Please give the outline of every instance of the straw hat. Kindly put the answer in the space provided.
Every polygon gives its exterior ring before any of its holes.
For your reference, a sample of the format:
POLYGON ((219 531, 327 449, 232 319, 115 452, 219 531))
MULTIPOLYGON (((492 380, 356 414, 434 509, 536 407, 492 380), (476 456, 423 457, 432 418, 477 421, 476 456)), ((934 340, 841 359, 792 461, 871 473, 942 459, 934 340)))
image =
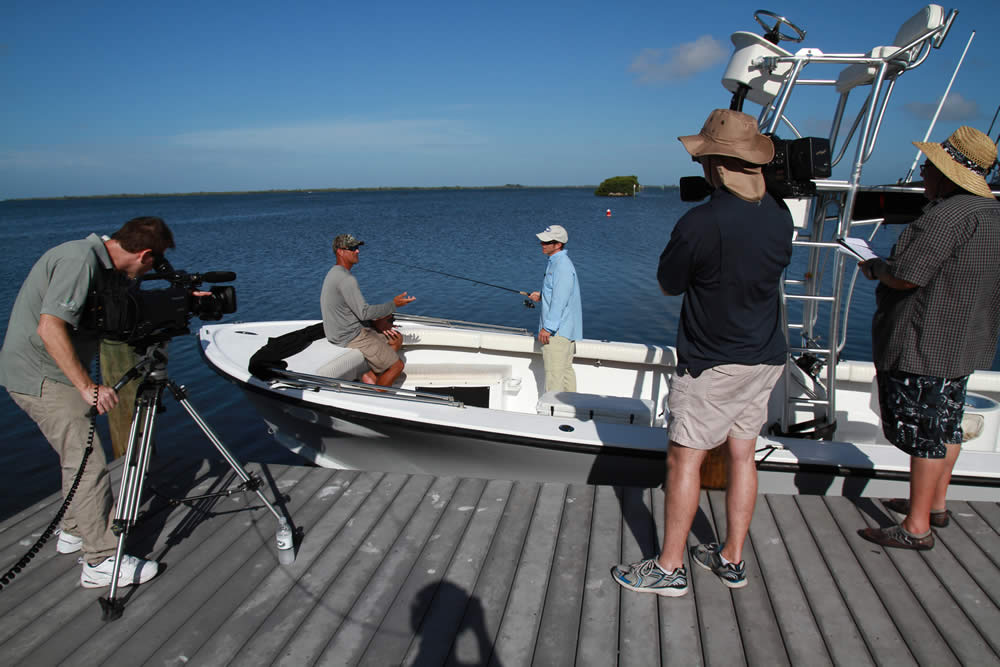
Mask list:
POLYGON ((997 147, 987 135, 971 127, 961 126, 946 140, 940 144, 929 142, 912 142, 918 149, 923 152, 945 177, 968 192, 987 198, 995 199, 985 178, 997 159, 997 147))
POLYGON ((739 158, 752 164, 762 165, 770 162, 774 155, 774 146, 769 138, 759 133, 755 119, 747 114, 729 109, 716 109, 711 112, 699 134, 678 137, 691 156, 697 158, 709 155, 715 155, 739 158))

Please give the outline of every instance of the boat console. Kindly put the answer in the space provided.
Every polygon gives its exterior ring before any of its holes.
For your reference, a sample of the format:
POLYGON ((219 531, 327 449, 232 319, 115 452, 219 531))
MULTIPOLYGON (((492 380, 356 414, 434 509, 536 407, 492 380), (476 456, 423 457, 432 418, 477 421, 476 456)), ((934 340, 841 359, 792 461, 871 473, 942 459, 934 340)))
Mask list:
MULTIPOLYGON (((802 43, 807 32, 783 16, 761 10, 753 15, 765 34, 740 31, 732 35, 734 51, 722 77, 722 86, 732 94, 730 108, 742 111, 745 100, 760 105, 758 128, 771 137, 784 160, 777 168, 772 164, 764 171, 769 191, 788 200, 795 196, 796 211, 795 252, 805 258, 792 261, 799 275, 786 274, 782 284, 790 358, 784 380, 779 385, 784 404, 778 432, 803 437, 802 425, 814 425, 813 438, 836 437, 838 364, 845 342, 851 294, 858 270, 837 251, 837 239, 852 236, 872 237, 882 224, 910 221, 922 205, 922 189, 908 183, 910 175, 892 185, 866 185, 861 180, 863 168, 872 156, 888 104, 900 76, 924 63, 934 49, 941 47, 958 13, 930 3, 901 24, 890 44, 875 46, 864 53, 828 52, 816 47, 803 47, 793 52, 779 42, 802 43), (827 137, 803 137, 791 117, 792 102, 804 88, 813 91, 832 90, 830 128, 827 137), (853 146, 853 162, 846 164, 847 177, 837 181, 830 176, 853 146), (848 100, 857 90, 862 97, 853 121, 845 121, 848 100), (791 140, 777 139, 778 130, 791 131, 791 140)), ((812 105, 805 113, 814 114, 812 105)))

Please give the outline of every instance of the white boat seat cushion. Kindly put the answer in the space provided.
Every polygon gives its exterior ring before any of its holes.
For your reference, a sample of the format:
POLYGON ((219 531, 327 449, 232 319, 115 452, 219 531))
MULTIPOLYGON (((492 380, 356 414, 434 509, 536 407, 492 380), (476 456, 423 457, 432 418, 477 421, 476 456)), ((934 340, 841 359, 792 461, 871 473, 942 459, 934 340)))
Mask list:
MULTIPOLYGON (((876 47, 869 52, 868 56, 873 59, 884 59, 894 55, 902 47, 933 32, 942 26, 946 17, 944 9, 940 5, 930 4, 919 11, 902 25, 897 33, 892 45, 876 47)), ((843 94, 858 86, 872 83, 877 72, 877 66, 859 63, 846 67, 837 78, 836 86, 838 93, 843 94)), ((896 56, 895 60, 911 61, 920 53, 920 45, 896 56)))
POLYGON ((289 371, 309 374, 351 381, 356 380, 370 368, 359 350, 336 346, 324 338, 314 342, 303 351, 286 359, 289 371))
POLYGON ((655 406, 652 400, 572 392, 547 392, 539 398, 536 409, 538 414, 543 415, 575 419, 650 426, 654 426, 655 406))

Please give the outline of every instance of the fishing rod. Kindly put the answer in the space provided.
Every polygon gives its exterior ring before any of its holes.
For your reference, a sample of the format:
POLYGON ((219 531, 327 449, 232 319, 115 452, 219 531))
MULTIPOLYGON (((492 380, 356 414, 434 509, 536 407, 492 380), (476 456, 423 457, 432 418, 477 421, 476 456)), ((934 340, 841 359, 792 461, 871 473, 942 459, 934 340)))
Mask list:
MULTIPOLYGON (((430 269, 418 266, 391 260, 384 259, 368 258, 371 260, 398 265, 409 268, 442 275, 449 277, 467 281, 482 285, 515 293, 521 295, 530 297, 530 293, 469 278, 452 274, 437 270, 430 269)), ((524 300, 524 305, 529 308, 535 308, 534 303, 530 298, 524 300)))

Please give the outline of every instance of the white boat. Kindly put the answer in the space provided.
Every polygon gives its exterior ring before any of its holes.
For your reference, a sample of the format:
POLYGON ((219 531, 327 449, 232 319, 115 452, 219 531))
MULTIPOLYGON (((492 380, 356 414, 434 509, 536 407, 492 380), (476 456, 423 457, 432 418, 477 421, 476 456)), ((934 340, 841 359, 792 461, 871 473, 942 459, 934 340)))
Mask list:
MULTIPOLYGON (((359 352, 334 346, 321 337, 286 359, 287 369, 249 372, 250 359, 270 340, 317 323, 296 321, 206 325, 199 330, 203 357, 216 371, 239 386, 261 414, 277 441, 324 467, 543 481, 659 485, 664 476, 666 400, 676 360, 672 347, 592 340, 579 341, 574 361, 578 392, 543 393, 544 373, 539 346, 532 332, 460 321, 396 315, 407 369, 396 387, 376 388, 357 381, 367 367, 359 352)), ((761 105, 760 129, 773 134, 782 125, 799 138, 788 114, 789 102, 799 87, 835 89, 837 102, 829 137, 803 139, 811 158, 835 165, 855 146, 849 180, 830 180, 821 163, 816 172, 788 180, 786 196, 796 220, 795 252, 806 253, 804 276, 786 275, 783 286, 790 353, 785 375, 771 396, 768 425, 759 437, 757 458, 762 491, 882 496, 905 494, 910 458, 884 440, 872 395, 874 368, 870 362, 839 360, 854 281, 846 276, 855 263, 837 251, 837 240, 915 214, 923 189, 912 185, 864 186, 861 171, 872 153, 883 115, 899 77, 922 63, 948 33, 957 14, 930 4, 902 25, 892 43, 863 54, 826 54, 815 48, 789 52, 775 42, 804 31, 767 11, 754 14, 769 34, 734 33, 735 51, 722 80, 741 109, 744 99, 761 105), (839 136, 849 95, 858 88, 865 99, 845 138, 839 136), (804 72, 833 67, 827 78, 805 78, 804 72)), ((952 478, 951 498, 995 500, 1000 482, 1000 372, 980 371, 970 377, 965 421, 966 439, 952 478)))

